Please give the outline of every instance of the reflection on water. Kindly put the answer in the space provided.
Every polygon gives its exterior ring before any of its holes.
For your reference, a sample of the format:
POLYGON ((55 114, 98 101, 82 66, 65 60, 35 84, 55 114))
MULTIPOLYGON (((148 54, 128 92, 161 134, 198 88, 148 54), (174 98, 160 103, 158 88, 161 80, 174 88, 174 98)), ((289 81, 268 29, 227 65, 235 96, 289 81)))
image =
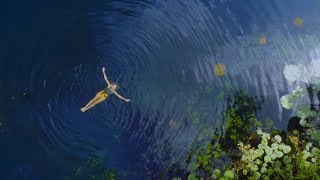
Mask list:
POLYGON ((284 65, 295 63, 305 64, 319 57, 319 23, 318 19, 320 4, 316 1, 303 2, 298 0, 266 1, 220 1, 216 0, 206 1, 183 0, 171 1, 129 1, 118 0, 105 3, 97 8, 91 8, 81 16, 71 8, 64 10, 56 21, 62 21, 56 32, 51 34, 52 24, 45 28, 48 32, 43 32, 43 40, 34 38, 32 48, 25 50, 26 56, 19 65, 15 64, 8 76, 18 72, 22 72, 17 81, 8 83, 12 90, 11 96, 25 91, 30 95, 27 103, 16 102, 21 111, 14 125, 36 128, 36 143, 48 153, 56 149, 66 154, 62 158, 85 158, 93 154, 104 158, 107 166, 127 171, 130 178, 155 177, 176 163, 185 165, 185 159, 192 147, 202 142, 197 140, 200 133, 209 134, 222 123, 221 113, 226 107, 226 99, 238 90, 243 90, 252 97, 265 97, 264 108, 257 115, 271 118, 276 126, 283 130, 291 113, 282 109, 279 98, 292 88, 283 77, 284 65), (128 105, 113 97, 84 114, 79 111, 80 107, 96 94, 104 85, 100 67, 105 65, 108 78, 121 84, 120 93, 132 100, 128 105), (87 38, 92 40, 83 40, 82 34, 91 34, 87 38), (21 119, 32 121, 32 125, 23 121, 21 119), (87 29, 82 29, 85 23, 87 29))

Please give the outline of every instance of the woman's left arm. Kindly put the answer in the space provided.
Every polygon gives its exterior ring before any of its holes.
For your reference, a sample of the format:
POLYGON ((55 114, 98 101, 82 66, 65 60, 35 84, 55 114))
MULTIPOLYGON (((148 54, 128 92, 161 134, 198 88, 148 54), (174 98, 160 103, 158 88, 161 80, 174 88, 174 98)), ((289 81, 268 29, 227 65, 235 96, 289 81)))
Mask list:
POLYGON ((114 94, 119 98, 127 102, 131 101, 130 100, 125 98, 120 95, 115 91, 114 90, 114 94))
POLYGON ((111 84, 108 79, 105 73, 105 67, 103 67, 102 70, 104 78, 107 84, 107 87, 110 87, 111 85, 111 84))

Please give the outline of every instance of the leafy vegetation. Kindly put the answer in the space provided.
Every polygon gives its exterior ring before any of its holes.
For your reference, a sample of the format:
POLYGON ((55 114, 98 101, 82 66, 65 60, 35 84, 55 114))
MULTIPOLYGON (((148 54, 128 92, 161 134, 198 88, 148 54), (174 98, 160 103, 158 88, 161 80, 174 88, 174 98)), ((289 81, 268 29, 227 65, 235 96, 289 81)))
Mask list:
MULTIPOLYGON (((240 91, 234 94, 233 101, 229 100, 227 109, 221 113, 225 119, 223 126, 223 134, 219 135, 214 133, 209 143, 204 147, 194 151, 192 155, 196 157, 196 163, 193 169, 188 169, 192 172, 187 179, 290 179, 320 179, 320 153, 319 146, 320 134, 314 119, 319 116, 319 110, 306 105, 299 105, 296 112, 296 116, 299 120, 298 127, 291 132, 279 131, 273 128, 272 121, 268 117, 263 123, 256 118, 256 113, 261 107, 263 99, 259 102, 240 91), (216 164, 223 159, 226 163, 224 164, 216 164), (263 132, 261 128, 269 129, 269 132, 263 132), (296 129, 302 129, 301 132, 296 129)), ((290 105, 283 105, 288 109, 292 108, 300 97, 308 97, 307 90, 300 89, 296 88, 292 93, 294 94, 286 97, 294 97, 292 101, 289 100, 290 105)), ((313 94, 320 94, 318 91, 313 94)), ((280 103, 285 103, 285 100, 280 103)))
POLYGON ((89 159, 81 165, 75 168, 71 176, 67 176, 66 175, 65 180, 75 180, 73 179, 80 180, 115 180, 120 176, 126 176, 126 174, 124 173, 120 173, 117 171, 113 169, 108 169, 103 166, 103 162, 102 159, 96 158, 91 158, 89 159))

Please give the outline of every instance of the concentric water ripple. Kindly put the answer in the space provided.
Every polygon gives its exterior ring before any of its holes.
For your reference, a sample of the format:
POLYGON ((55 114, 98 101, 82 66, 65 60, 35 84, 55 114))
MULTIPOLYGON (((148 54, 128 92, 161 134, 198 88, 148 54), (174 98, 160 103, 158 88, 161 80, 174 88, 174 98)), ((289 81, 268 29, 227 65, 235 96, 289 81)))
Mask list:
POLYGON ((280 129, 285 129, 290 112, 283 112, 279 102, 280 97, 291 89, 293 85, 286 82, 283 76, 283 69, 285 65, 293 63, 307 64, 312 60, 320 58, 319 50, 320 42, 320 21, 315 18, 320 16, 320 4, 316 1, 303 2, 298 0, 266 0, 262 1, 246 0, 165 0, 161 1, 141 0, 132 1, 126 0, 105 1, 105 7, 91 10, 83 16, 74 16, 72 11, 65 10, 65 27, 58 28, 56 34, 52 34, 53 39, 32 44, 31 54, 26 54, 27 58, 13 68, 15 72, 21 71, 21 75, 12 83, 27 89, 30 99, 27 105, 20 106, 39 131, 37 141, 47 152, 57 149, 77 158, 84 158, 103 151, 110 153, 101 155, 110 161, 110 165, 129 171, 130 179, 150 177, 154 178, 176 163, 186 166, 185 158, 193 146, 204 142, 197 139, 199 134, 205 129, 211 133, 222 121, 221 112, 226 108, 226 97, 243 88, 252 97, 265 97, 264 109, 258 114, 262 117, 269 116, 280 129), (79 111, 105 84, 101 71, 102 66, 106 66, 106 72, 109 79, 120 84, 119 94, 130 99, 130 104, 112 97, 85 113, 79 111), (78 25, 78 18, 84 18, 89 25, 88 31, 93 39, 90 45, 80 45, 81 33, 66 40, 58 39, 65 34, 64 29, 72 29, 78 25), (225 76, 217 76, 213 69, 218 64, 223 64, 226 69, 225 76), (295 26, 293 22, 296 17, 303 17, 302 27, 295 26), (81 57, 82 52, 88 56, 81 57), (35 49, 41 49, 39 54, 35 49), (19 70, 23 65, 24 71, 19 70), (67 54, 62 57, 61 52, 67 54))
MULTIPOLYGON (((96 23, 98 46, 106 58, 100 62, 106 65, 116 63, 123 68, 119 80, 129 90, 123 90, 124 94, 128 94, 132 100, 131 106, 137 107, 143 116, 137 120, 135 114, 128 115, 123 110, 119 110, 116 119, 111 119, 112 123, 125 124, 123 127, 131 132, 131 138, 135 143, 147 142, 148 147, 145 153, 151 155, 146 158, 150 166, 156 164, 164 169, 177 162, 181 162, 188 152, 200 130, 209 125, 215 127, 221 118, 219 114, 225 107, 225 102, 219 102, 214 97, 227 87, 231 87, 229 94, 237 90, 244 89, 252 96, 267 98, 264 106, 273 108, 266 108, 260 115, 267 115, 273 119, 280 128, 285 128, 287 122, 282 121, 289 118, 288 112, 283 112, 279 103, 280 96, 287 92, 289 88, 282 74, 284 66, 291 63, 306 63, 311 60, 305 55, 310 53, 310 49, 319 48, 319 38, 315 37, 317 27, 313 23, 320 24, 313 19, 319 6, 315 1, 305 6, 299 2, 271 1, 258 3, 253 1, 210 1, 210 2, 188 0, 184 1, 162 1, 152 4, 140 2, 133 6, 129 3, 113 4, 134 13, 119 16, 119 12, 108 11, 107 15, 98 16, 93 19, 101 20, 96 23), (196 101, 192 107, 194 112, 209 113, 207 117, 202 117, 199 124, 194 124, 186 111, 190 104, 189 99, 196 101), (218 63, 226 64, 227 74, 223 77, 217 77, 213 72, 213 68, 218 63), (305 16, 305 24, 300 29, 294 26, 293 21, 296 16, 305 16), (204 86, 208 86, 213 89, 207 94, 197 95, 204 86), (260 45, 259 40, 262 36, 267 39, 267 45, 260 45), (121 19, 119 23, 114 23, 113 19, 121 19), (292 12, 287 10, 293 8, 292 12)), ((162 171, 158 169, 151 174, 156 174, 162 171)))

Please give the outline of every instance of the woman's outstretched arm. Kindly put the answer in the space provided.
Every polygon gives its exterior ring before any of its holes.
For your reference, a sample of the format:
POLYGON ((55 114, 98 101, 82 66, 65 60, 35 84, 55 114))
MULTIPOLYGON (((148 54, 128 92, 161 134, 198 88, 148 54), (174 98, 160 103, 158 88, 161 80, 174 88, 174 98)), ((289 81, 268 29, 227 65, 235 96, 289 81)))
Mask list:
POLYGON ((115 91, 114 94, 119 98, 127 102, 131 101, 130 100, 125 98, 120 95, 115 91))
POLYGON ((104 78, 108 86, 108 88, 111 84, 107 78, 106 74, 105 73, 105 67, 102 67, 102 70, 104 78))

